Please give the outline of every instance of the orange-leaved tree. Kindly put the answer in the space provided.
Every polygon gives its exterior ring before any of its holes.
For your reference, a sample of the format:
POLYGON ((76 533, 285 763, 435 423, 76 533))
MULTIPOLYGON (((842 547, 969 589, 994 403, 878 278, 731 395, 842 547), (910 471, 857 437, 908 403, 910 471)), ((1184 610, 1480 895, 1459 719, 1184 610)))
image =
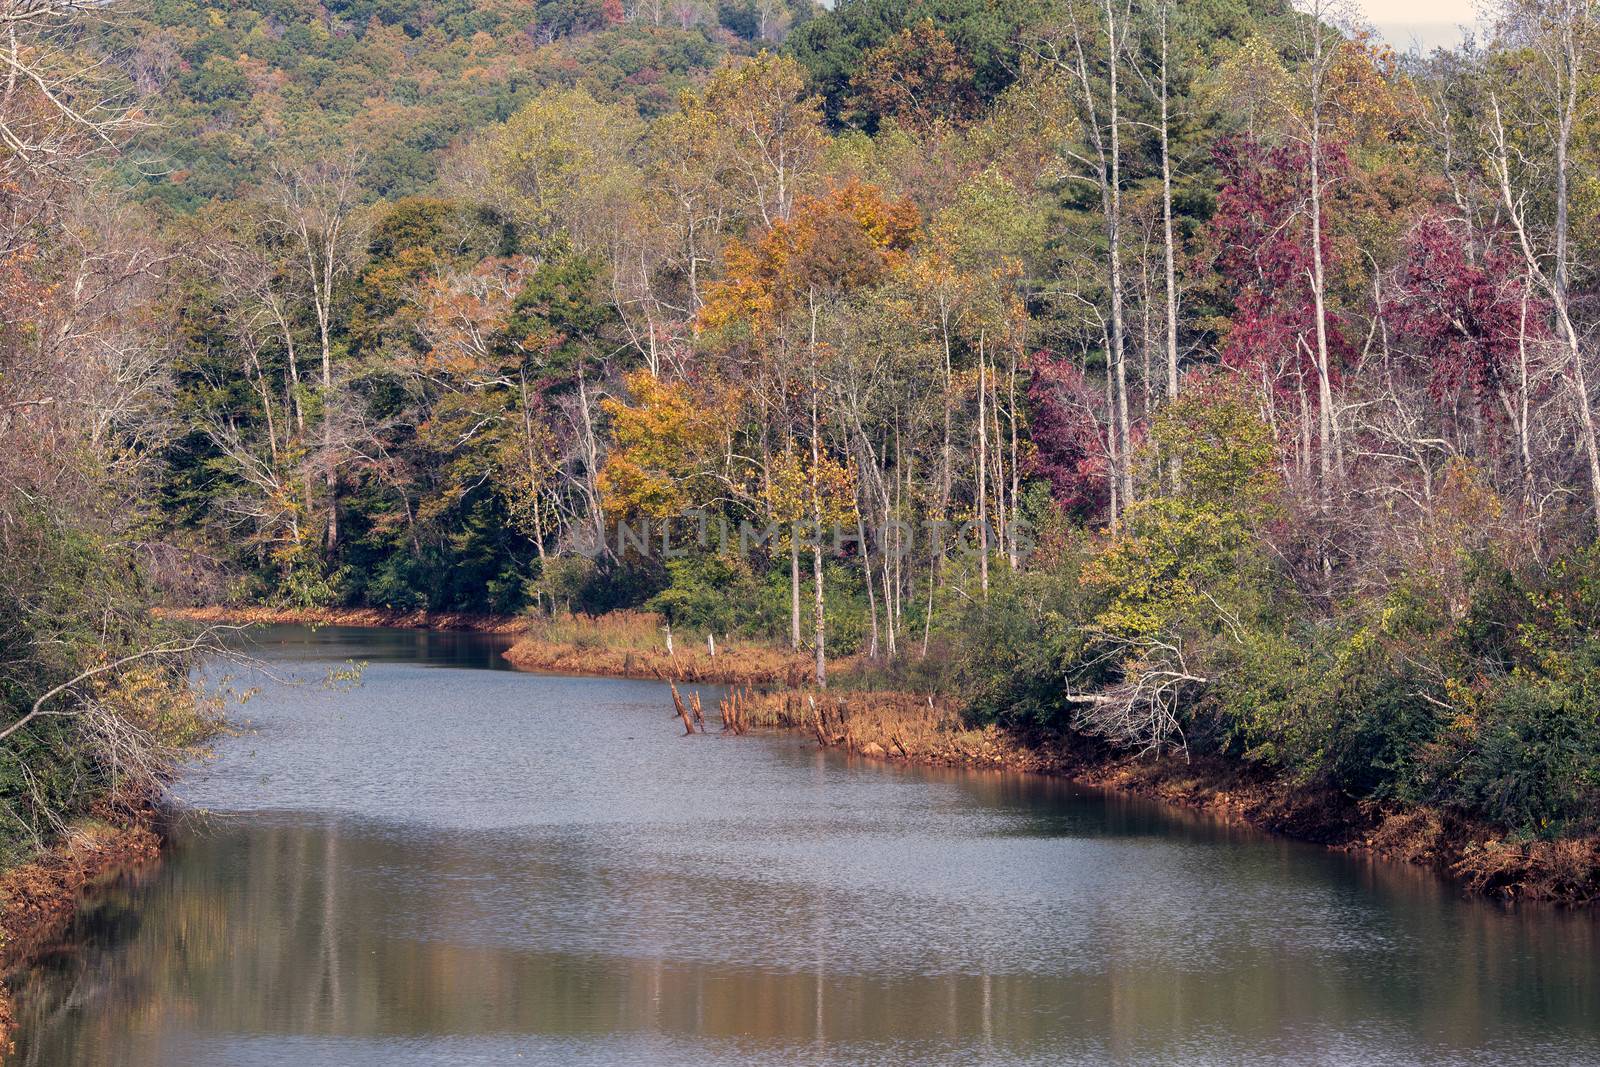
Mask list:
POLYGON ((734 453, 731 436, 738 423, 741 393, 716 381, 697 385, 660 379, 645 371, 635 371, 625 377, 632 403, 611 396, 601 403, 610 420, 611 445, 598 479, 606 512, 620 517, 639 516, 665 522, 693 508, 711 508, 725 500, 733 479, 734 453))

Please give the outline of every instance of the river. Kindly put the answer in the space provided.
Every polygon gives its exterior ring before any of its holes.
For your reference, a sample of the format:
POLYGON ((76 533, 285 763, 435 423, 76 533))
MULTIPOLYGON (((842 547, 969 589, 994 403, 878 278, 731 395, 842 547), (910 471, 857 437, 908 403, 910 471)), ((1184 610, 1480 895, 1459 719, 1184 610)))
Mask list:
POLYGON ((502 669, 503 637, 280 626, 261 631, 259 655, 303 685, 267 684, 236 713, 244 727, 175 787, 196 813, 180 820, 166 861, 101 893, 59 950, 13 980, 21 1028, 11 1064, 87 1067, 406 1067, 424 1064, 891 1064, 1600 1063, 1600 921, 1591 915, 1473 901, 1428 873, 1339 855, 1147 803, 1014 773, 941 771, 860 761, 792 735, 682 736, 663 684, 525 674, 502 669), (365 660, 359 686, 321 685, 328 667, 365 660))

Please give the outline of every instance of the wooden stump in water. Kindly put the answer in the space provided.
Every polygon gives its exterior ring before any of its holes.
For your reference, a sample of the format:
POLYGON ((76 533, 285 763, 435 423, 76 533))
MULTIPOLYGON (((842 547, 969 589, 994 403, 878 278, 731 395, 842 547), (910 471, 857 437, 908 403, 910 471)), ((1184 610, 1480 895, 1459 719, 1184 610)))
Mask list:
POLYGON ((669 683, 676 713, 685 726, 685 734, 689 735, 695 732, 693 723, 678 691, 675 683, 669 683))
POLYGON ((704 718, 701 698, 699 692, 695 691, 691 697, 691 705, 693 713, 694 722, 702 733, 704 732, 704 718))

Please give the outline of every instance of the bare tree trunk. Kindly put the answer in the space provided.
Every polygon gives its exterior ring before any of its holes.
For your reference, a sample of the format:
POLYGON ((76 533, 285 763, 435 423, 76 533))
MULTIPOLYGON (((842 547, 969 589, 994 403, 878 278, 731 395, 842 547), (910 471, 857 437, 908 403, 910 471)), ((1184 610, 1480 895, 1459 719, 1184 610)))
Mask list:
POLYGON ((1115 429, 1115 393, 1113 376, 1108 365, 1106 376, 1107 425, 1106 443, 1111 477, 1107 478, 1109 495, 1108 508, 1110 529, 1113 535, 1119 531, 1120 509, 1120 471, 1121 459, 1118 448, 1118 438, 1115 429))
POLYGON ((1010 500, 1012 512, 1008 526, 1009 537, 1007 545, 1009 563, 1012 571, 1016 572, 1020 565, 1019 531, 1020 511, 1019 422, 1016 391, 1017 365, 1017 350, 1012 346, 1008 371, 1008 414, 1010 434, 1010 500))
POLYGON ((810 443, 812 460, 810 486, 814 539, 812 549, 814 602, 813 613, 815 656, 815 677, 818 688, 825 688, 827 681, 825 650, 825 609, 823 551, 823 512, 820 489, 820 473, 821 455, 820 442, 818 353, 816 333, 818 310, 814 294, 811 300, 811 319, 809 345, 811 378, 810 385, 810 443))
POLYGON ((1109 164, 1107 229, 1109 246, 1109 271, 1111 291, 1112 342, 1116 384, 1116 428, 1119 452, 1124 460, 1118 467, 1124 506, 1134 499, 1129 411, 1127 389, 1123 284, 1121 262, 1120 120, 1118 82, 1120 49, 1115 12, 1111 0, 1104 0, 1108 40, 1110 152, 1109 164))
POLYGON ((1581 338, 1571 316, 1567 293, 1569 202, 1568 143, 1577 106, 1578 78, 1581 67, 1576 41, 1564 40, 1563 46, 1574 50, 1565 60, 1567 65, 1562 104, 1563 110, 1555 147, 1556 213, 1553 237, 1555 263, 1550 273, 1545 273, 1523 210, 1524 201, 1512 191, 1510 161, 1514 150, 1510 148, 1497 97, 1491 97, 1493 125, 1489 132, 1494 149, 1490 162, 1498 183, 1507 218, 1517 236, 1528 272, 1549 293, 1558 329, 1567 351, 1566 374, 1579 424, 1579 435, 1587 463, 1593 513, 1600 523, 1600 439, 1595 424, 1581 338))
POLYGON ((524 460, 527 466, 531 500, 531 516, 534 526, 537 553, 542 566, 546 560, 545 538, 540 503, 540 481, 537 460, 534 450, 534 437, 526 372, 519 370, 519 378, 524 451, 524 460))
POLYGON ((1323 20, 1328 5, 1318 0, 1307 13, 1311 43, 1308 69, 1307 128, 1308 166, 1311 236, 1311 285, 1315 323, 1314 363, 1317 375, 1317 466, 1319 486, 1319 505, 1325 519, 1331 509, 1334 474, 1343 468, 1335 432, 1330 357, 1327 322, 1325 264, 1322 245, 1324 226, 1324 194, 1322 158, 1325 81, 1331 64, 1335 59, 1328 46, 1329 27, 1323 20))
POLYGON ((1320 117, 1313 111, 1310 171, 1310 185, 1312 236, 1312 291, 1314 307, 1316 344, 1316 369, 1318 381, 1318 473, 1320 506, 1325 514, 1331 508, 1332 468, 1334 447, 1332 425, 1333 405, 1326 320, 1324 266, 1321 246, 1322 224, 1322 204, 1319 154, 1320 150, 1320 117))
POLYGON ((333 444, 333 422, 329 409, 332 398, 331 345, 328 317, 330 309, 325 309, 319 300, 318 313, 322 353, 322 382, 324 399, 323 432, 326 489, 328 496, 328 520, 326 546, 330 554, 337 550, 339 539, 338 514, 338 480, 333 444))
MULTIPOLYGON (((940 301, 941 335, 944 361, 943 432, 941 451, 941 464, 940 491, 937 517, 941 522, 947 517, 952 491, 953 374, 952 367, 949 310, 944 296, 941 292, 940 301)), ((935 574, 942 579, 943 571, 944 546, 941 539, 934 547, 938 558, 935 574)))
POLYGON ((870 634, 869 639, 869 658, 876 659, 879 653, 880 639, 877 598, 875 589, 870 550, 867 541, 861 509, 858 505, 857 512, 857 536, 861 547, 864 581, 869 603, 870 634))
POLYGON ((590 520, 596 544, 605 550, 605 518, 598 485, 599 452, 583 366, 580 359, 577 373, 580 408, 583 425, 585 456, 585 487, 590 513, 590 520))
POLYGON ((790 537, 791 618, 791 646, 797 652, 801 647, 801 622, 799 524, 794 522, 791 526, 790 537))
POLYGON ((1570 143, 1579 106, 1578 92, 1583 76, 1584 41, 1579 39, 1580 28, 1569 23, 1562 27, 1557 69, 1566 73, 1566 82, 1555 148, 1556 213, 1554 238, 1555 252, 1551 293, 1555 311, 1569 350, 1572 382, 1589 469, 1592 499, 1596 520, 1600 523, 1600 451, 1580 335, 1572 319, 1569 299, 1570 143))
POLYGON ((989 555, 988 520, 988 436, 986 398, 988 394, 984 336, 980 331, 978 395, 978 432, 979 444, 977 470, 977 517, 980 553, 979 558, 980 588, 986 599, 989 587, 988 573, 989 555))
MULTIPOLYGON (((1175 262, 1175 245, 1172 202, 1172 174, 1169 144, 1169 133, 1168 20, 1171 6, 1163 2, 1160 15, 1160 122, 1159 137, 1162 177, 1162 195, 1166 312, 1166 349, 1168 400, 1175 399, 1179 394, 1178 301, 1175 262)), ((1178 474, 1174 466, 1174 478, 1178 474)))

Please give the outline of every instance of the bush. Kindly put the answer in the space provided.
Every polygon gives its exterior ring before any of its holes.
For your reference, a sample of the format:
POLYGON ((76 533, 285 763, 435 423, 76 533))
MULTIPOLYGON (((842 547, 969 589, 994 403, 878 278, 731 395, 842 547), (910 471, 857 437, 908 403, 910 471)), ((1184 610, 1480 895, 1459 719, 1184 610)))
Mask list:
POLYGON ((646 602, 645 607, 660 614, 675 627, 725 634, 746 629, 753 620, 759 592, 748 568, 736 558, 713 555, 698 555, 667 561, 668 586, 646 602))
POLYGON ((1071 554, 1049 571, 1012 575, 1002 571, 992 582, 988 599, 972 602, 953 625, 960 637, 954 670, 969 718, 976 722, 996 722, 1009 726, 1065 728, 1072 708, 1065 701, 1067 667, 1081 653, 1084 641, 1080 626, 1093 615, 1092 599, 1079 579, 1081 558, 1071 554))
POLYGON ((635 563, 601 562, 582 556, 558 556, 546 558, 540 578, 525 587, 530 599, 538 598, 546 609, 596 615, 610 611, 639 607, 667 585, 667 573, 649 559, 635 563))
POLYGON ((1521 833, 1554 836, 1565 831, 1594 829, 1600 793, 1600 741, 1594 710, 1576 706, 1550 687, 1516 679, 1503 687, 1478 720, 1453 785, 1452 806, 1521 833))

